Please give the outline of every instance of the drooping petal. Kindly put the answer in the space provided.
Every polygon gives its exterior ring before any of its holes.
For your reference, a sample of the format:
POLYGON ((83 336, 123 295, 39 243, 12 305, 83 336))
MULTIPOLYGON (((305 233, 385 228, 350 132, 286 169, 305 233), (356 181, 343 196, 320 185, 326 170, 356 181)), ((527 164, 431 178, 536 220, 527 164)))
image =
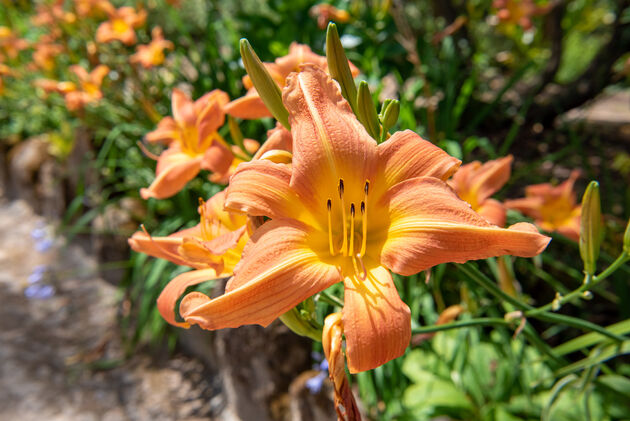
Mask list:
POLYGON ((367 261, 367 279, 361 280, 357 275, 347 276, 344 280, 345 290, 344 294, 343 323, 347 346, 346 353, 350 372, 355 373, 372 369, 400 356, 404 353, 409 343, 411 335, 411 323, 409 307, 401 300, 389 271, 384 267, 367 261))
POLYGON ((156 142, 167 144, 171 142, 177 135, 179 129, 175 120, 171 117, 164 117, 158 124, 156 130, 150 132, 145 135, 145 139, 149 142, 153 143, 156 142))
POLYGON ((492 199, 486 199, 481 206, 476 209, 476 212, 483 217, 490 223, 497 226, 501 227, 505 226, 506 220, 506 215, 507 211, 505 206, 500 202, 496 200, 492 199))
POLYGON ((200 170, 202 156, 193 157, 174 148, 169 148, 160 155, 157 166, 155 179, 149 187, 140 190, 141 197, 145 200, 149 198, 164 199, 172 196, 184 188, 184 186, 196 176, 200 170))
POLYGON ((406 130, 401 132, 397 132, 385 142, 378 146, 378 150, 386 185, 390 187, 400 182, 414 177, 429 176, 446 180, 459 168, 461 162, 410 130, 406 130))
POLYGON ((395 272, 404 275, 410 275, 441 263, 450 262, 462 263, 468 260, 479 259, 508 254, 524 257, 531 257, 542 252, 550 240, 547 236, 542 236, 532 224, 520 223, 505 229, 492 226, 456 196, 454 192, 441 180, 429 177, 421 177, 402 182, 393 187, 382 199, 382 205, 389 207, 389 218, 386 238, 382 247, 381 262, 395 272))
POLYGON ((248 324, 258 324, 266 326, 279 316, 294 307, 303 300, 341 280, 338 269, 334 266, 322 262, 319 257, 311 248, 312 230, 298 221, 283 219, 268 221, 255 232, 245 249, 242 260, 236 270, 235 276, 229 283, 225 294, 213 300, 201 293, 192 293, 183 299, 180 306, 180 313, 187 322, 199 324, 202 328, 211 330, 248 324))
POLYGON ((186 322, 176 322, 175 307, 178 300, 188 287, 217 278, 217 275, 214 269, 203 269, 201 270, 195 270, 178 275, 168 283, 161 293, 157 300, 157 304, 158 310, 164 319, 169 323, 173 325, 186 328, 190 327, 190 324, 186 322))
POLYGON ((338 85, 322 70, 307 63, 301 72, 289 75, 283 94, 283 101, 288 111, 293 139, 293 169, 291 185, 301 197, 314 210, 325 214, 327 200, 338 196, 339 180, 343 179, 348 202, 361 203, 365 182, 374 178, 378 153, 376 141, 371 138, 352 112, 346 100, 342 97, 338 85))
POLYGON ((230 209, 236 210, 254 216, 266 216, 272 218, 292 218, 299 219, 304 210, 300 200, 291 188, 289 184, 291 177, 291 168, 284 164, 277 164, 267 160, 255 160, 240 164, 232 176, 228 187, 225 206, 230 209))
POLYGON ((225 105, 224 109, 226 113, 234 117, 245 119, 257 119, 261 118, 272 117, 271 113, 267 108, 255 89, 250 89, 246 95, 232 101, 225 105))
POLYGON ((181 257, 178 252, 178 250, 183 241, 184 237, 198 237, 200 232, 199 226, 191 228, 180 231, 165 237, 153 237, 144 232, 140 231, 136 232, 128 240, 129 245, 134 251, 155 257, 165 259, 179 265, 197 267, 181 257))

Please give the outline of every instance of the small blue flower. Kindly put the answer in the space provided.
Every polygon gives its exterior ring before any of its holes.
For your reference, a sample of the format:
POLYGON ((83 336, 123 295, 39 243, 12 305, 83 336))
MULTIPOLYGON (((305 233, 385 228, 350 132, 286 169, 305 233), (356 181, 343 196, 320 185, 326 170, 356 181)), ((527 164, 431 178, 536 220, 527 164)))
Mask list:
POLYGON ((324 372, 320 372, 315 376, 307 380, 306 379, 305 385, 308 390, 313 394, 317 394, 321 391, 326 375, 324 372))
POLYGON ((53 240, 49 238, 45 238, 40 241, 36 242, 35 246, 35 250, 38 252, 43 253, 47 251, 51 248, 53 244, 53 240))
POLYGON ((39 240, 45 238, 47 234, 45 229, 43 228, 36 228, 31 231, 31 237, 36 240, 39 240))
POLYGON ((47 265, 42 264, 37 266, 36 266, 31 274, 29 275, 28 280, 29 283, 35 283, 40 282, 43 278, 45 274, 48 269, 47 265))
POLYGON ((33 299, 46 299, 51 297, 54 295, 55 291, 54 287, 50 285, 44 285, 37 283, 27 287, 24 291, 24 295, 28 298, 33 299))

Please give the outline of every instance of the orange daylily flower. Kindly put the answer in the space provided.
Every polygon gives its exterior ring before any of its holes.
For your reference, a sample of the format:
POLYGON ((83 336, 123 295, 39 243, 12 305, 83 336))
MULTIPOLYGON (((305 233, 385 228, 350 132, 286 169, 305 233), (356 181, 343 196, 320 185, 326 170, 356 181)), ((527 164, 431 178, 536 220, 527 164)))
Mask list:
POLYGON ((515 209, 530 217, 534 218, 534 223, 542 229, 550 232, 555 231, 575 241, 579 240, 581 217, 581 205, 576 200, 576 195, 573 189, 575 183, 581 172, 574 169, 568 179, 556 186, 546 183, 528 186, 525 190, 526 197, 503 202, 508 209, 515 209))
POLYGON ((36 26, 54 26, 60 23, 69 24, 76 22, 76 15, 71 12, 65 11, 63 7, 65 0, 57 0, 49 4, 41 4, 36 7, 37 13, 31 18, 31 22, 36 26))
POLYGON ((233 273, 234 268, 241 258, 242 251, 249 238, 247 215, 224 211, 225 191, 218 193, 206 202, 199 205, 200 223, 194 227, 182 230, 166 237, 153 237, 142 231, 137 232, 127 241, 133 250, 155 257, 165 259, 177 264, 193 267, 195 270, 178 275, 167 285, 158 298, 158 309, 166 321, 176 326, 187 327, 188 323, 180 323, 175 320, 174 308, 176 302, 187 287, 215 278, 228 276, 233 273))
POLYGON ((347 23, 350 19, 350 15, 347 11, 339 9, 329 4, 323 3, 314 6, 310 9, 310 13, 313 17, 317 18, 318 27, 323 30, 325 29, 330 21, 333 21, 337 23, 347 23))
MULTIPOLYGON (((290 73, 299 71, 302 64, 311 63, 328 72, 327 58, 316 54, 306 45, 300 44, 293 42, 289 48, 289 54, 276 59, 274 63, 263 63, 266 68, 274 80, 280 87, 284 87, 287 77, 290 73)), ((267 117, 272 117, 272 115, 266 107, 253 85, 248 75, 243 77, 243 84, 248 91, 245 96, 236 99, 229 103, 225 108, 226 113, 235 117, 246 119, 255 119, 267 117)), ((351 71, 353 76, 358 76, 359 70, 350 62, 351 71)))
POLYGON ((107 0, 74 0, 74 4, 77 14, 82 17, 93 17, 113 13, 115 9, 113 5, 107 0))
POLYGON ((10 59, 14 59, 19 55, 19 51, 23 50, 28 47, 28 42, 25 40, 20 38, 9 28, 5 26, 0 26, 0 60, 1 62, 5 53, 10 59))
POLYGON ((64 51, 64 47, 62 45, 53 43, 45 42, 39 42, 34 45, 35 49, 32 56, 34 64, 39 68, 45 71, 50 71, 54 69, 55 65, 55 57, 62 53, 64 51))
POLYGON ((510 176, 513 157, 511 155, 506 157, 489 161, 483 164, 477 160, 461 167, 453 176, 449 183, 461 199, 469 203, 474 211, 478 213, 491 223, 498 226, 504 226, 506 221, 506 207, 500 202, 489 197, 495 193, 508 181, 510 176))
POLYGON ((145 68, 149 68, 163 64, 165 57, 164 50, 171 50, 175 47, 172 42, 164 39, 161 27, 154 27, 152 30, 152 40, 149 44, 137 46, 136 53, 130 57, 130 63, 139 63, 145 68))
POLYGON ((89 73, 82 67, 78 65, 74 65, 69 68, 77 77, 79 82, 78 86, 73 84, 68 83, 65 85, 57 86, 65 96, 66 106, 70 111, 75 111, 84 107, 88 104, 93 103, 101 99, 103 95, 100 89, 103 79, 109 72, 109 68, 104 65, 99 65, 89 73))
POLYGON ((234 156, 229 146, 217 131, 223 125, 225 118, 223 108, 229 99, 226 93, 220 90, 214 90, 194 102, 180 90, 174 88, 172 96, 172 107, 173 117, 165 117, 158 124, 157 129, 145 135, 148 142, 159 142, 167 144, 168 148, 162 152, 157 161, 156 178, 149 188, 141 189, 140 194, 145 200, 151 197, 159 199, 167 198, 177 193, 203 169, 213 172, 213 181, 227 181, 234 156))
POLYGON ((353 373, 371 369, 403 354, 409 342, 411 333, 409 308, 399 297, 389 270, 408 276, 443 262, 459 262, 506 254, 531 257, 541 252, 550 240, 526 222, 504 229, 491 225, 454 194, 444 181, 461 165, 459 161, 411 131, 397 132, 380 146, 368 134, 341 95, 338 85, 322 69, 306 64, 300 72, 289 76, 282 97, 288 111, 293 139, 292 166, 267 160, 256 160, 241 164, 231 179, 227 190, 226 207, 253 215, 272 218, 255 231, 244 250, 242 259, 222 296, 212 299, 201 293, 189 293, 181 302, 180 313, 186 321, 206 329, 217 329, 252 324, 266 325, 307 298, 338 282, 344 282, 345 292, 342 322, 347 344, 346 351, 349 370, 353 373))
POLYGON ((109 20, 101 23, 97 29, 96 36, 96 41, 100 43, 106 43, 118 40, 127 45, 133 45, 136 41, 136 37, 134 29, 142 26, 145 22, 147 14, 145 10, 141 10, 137 12, 133 7, 125 6, 108 12, 109 16, 109 20))
POLYGON ((513 24, 521 26, 523 29, 528 30, 533 27, 532 18, 538 16, 548 13, 550 9, 550 5, 538 6, 534 0, 493 0, 493 7, 498 9, 496 15, 501 22, 513 24))

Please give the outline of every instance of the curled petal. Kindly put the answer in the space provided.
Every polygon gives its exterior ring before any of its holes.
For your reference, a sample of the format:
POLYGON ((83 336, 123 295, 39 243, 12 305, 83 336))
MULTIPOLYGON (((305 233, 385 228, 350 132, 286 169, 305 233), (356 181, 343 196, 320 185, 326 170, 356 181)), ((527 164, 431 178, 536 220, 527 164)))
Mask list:
POLYGON ((401 132, 397 132, 385 142, 379 145, 378 149, 387 186, 392 186, 402 181, 416 177, 429 176, 446 180, 460 167, 461 161, 449 155, 441 149, 429 142, 410 130, 406 130, 401 132))
POLYGON ((145 139, 149 142, 154 143, 162 143, 167 144, 171 142, 177 135, 179 130, 177 124, 173 118, 169 117, 164 117, 158 124, 156 130, 150 132, 145 135, 145 139))
POLYGON ((217 275, 214 269, 203 269, 201 270, 195 270, 178 275, 168 283, 161 293, 157 300, 157 306, 160 313, 165 320, 172 325, 187 328, 191 325, 186 322, 176 322, 175 307, 178 300, 188 287, 210 280, 217 278, 217 275))
POLYGON ((255 232, 244 251, 242 260, 236 270, 235 277, 229 282, 224 295, 213 299, 198 293, 190 294, 183 299, 180 306, 180 313, 187 322, 199 324, 202 328, 211 330, 250 324, 258 324, 266 326, 279 316, 294 307, 300 302, 340 280, 340 275, 337 267, 321 262, 319 257, 309 246, 312 231, 305 225, 297 221, 280 219, 267 222, 255 232))
POLYGON ((548 237, 541 235, 533 225, 526 223, 516 224, 505 230, 491 225, 476 213, 440 180, 428 176, 405 181, 391 188, 383 199, 389 208, 389 225, 387 235, 382 248, 381 262, 395 272, 404 275, 410 275, 441 263, 450 262, 462 263, 468 260, 479 259, 508 254, 524 257, 531 257, 542 252, 550 240, 548 237))
POLYGON ((497 226, 501 227, 505 226, 506 220, 506 207, 500 202, 496 200, 492 199, 487 199, 475 211, 484 218, 490 223, 497 226))
POLYGON ((226 203, 226 208, 243 212, 253 216, 266 216, 272 218, 299 218, 304 212, 301 202, 290 186, 291 170, 287 165, 274 163, 268 160, 255 160, 240 164, 232 176, 227 190, 226 203))
POLYGON ((272 117, 272 115, 258 95, 256 89, 250 89, 247 94, 228 103, 224 108, 226 113, 234 117, 245 119, 257 119, 261 118, 272 117))
POLYGON ((366 280, 361 280, 358 275, 348 276, 344 279, 345 291, 344 295, 343 322, 347 345, 346 351, 348 362, 348 367, 351 373, 355 373, 372 369, 400 356, 405 352, 411 337, 411 323, 409 307, 401 300, 393 282, 391 275, 385 267, 367 262, 368 266, 366 280))
POLYGON ((200 235, 199 225, 170 235, 165 237, 151 237, 148 233, 140 231, 136 232, 128 240, 129 245, 134 251, 158 258, 165 259, 179 265, 197 267, 181 257, 178 252, 178 250, 183 241, 183 237, 195 237, 200 235))
POLYGON ((192 157, 175 149, 168 149, 159 156, 156 172, 156 178, 148 188, 141 189, 140 194, 143 199, 153 198, 162 199, 170 197, 182 190, 186 184, 194 178, 200 171, 202 157, 192 157))

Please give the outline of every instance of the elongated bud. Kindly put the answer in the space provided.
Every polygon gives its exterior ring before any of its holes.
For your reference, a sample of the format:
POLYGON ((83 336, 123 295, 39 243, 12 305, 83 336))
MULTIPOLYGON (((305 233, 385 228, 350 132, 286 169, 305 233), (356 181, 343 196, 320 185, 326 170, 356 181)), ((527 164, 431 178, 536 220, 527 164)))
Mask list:
POLYGON ((599 256, 601 240, 601 206, 600 201, 599 186, 596 181, 591 181, 585 192, 582 200, 581 221, 581 225, 579 243, 580 252, 584 265, 584 272, 589 275, 593 275, 596 269, 596 262, 599 256))
POLYGON ((308 337, 319 342, 322 340, 322 332, 311 325, 303 316, 297 308, 293 308, 279 317, 280 320, 291 330, 298 335, 308 337))
POLYGON ((378 140, 380 133, 380 126, 375 108, 372 99, 367 82, 361 81, 359 85, 356 113, 359 120, 367 130, 371 137, 378 140))
POLYGON ((340 40, 338 32, 335 24, 331 22, 328 26, 326 37, 326 54, 328 67, 331 77, 339 83, 343 97, 348 101, 355 114, 357 114, 357 91, 347 58, 340 40))
POLYGON ((624 234, 623 243, 623 251, 628 254, 630 254, 630 218, 629 220, 624 234))
POLYGON ((240 52, 246 70, 261 99, 272 114, 286 129, 290 130, 288 118, 288 112, 282 102, 282 95, 280 87, 277 85, 252 48, 247 39, 240 39, 240 52))
POLYGON ((400 102, 397 100, 386 100, 383 106, 383 109, 381 115, 381 122, 383 126, 383 131, 387 132, 397 123, 399 115, 400 107, 400 102))

